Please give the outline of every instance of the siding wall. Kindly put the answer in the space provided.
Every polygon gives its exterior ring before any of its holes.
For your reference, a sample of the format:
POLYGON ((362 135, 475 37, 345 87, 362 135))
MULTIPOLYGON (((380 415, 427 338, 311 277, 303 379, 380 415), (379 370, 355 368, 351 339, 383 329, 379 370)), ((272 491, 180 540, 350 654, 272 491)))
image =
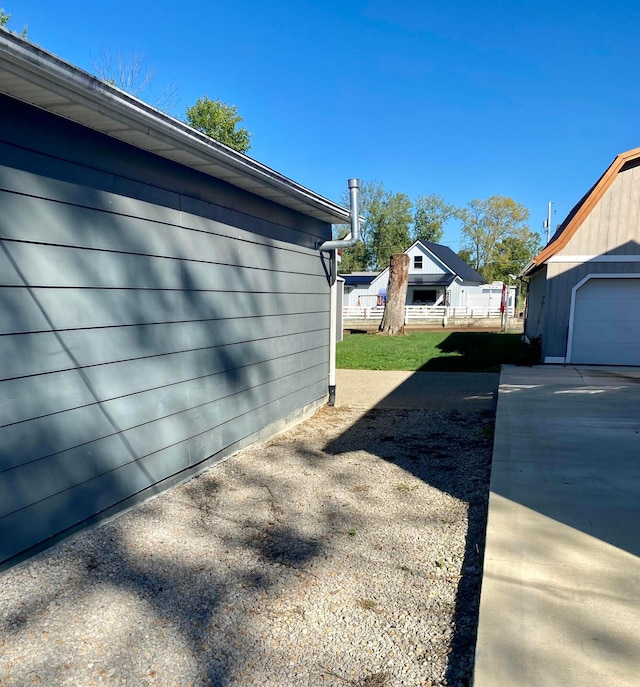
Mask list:
POLYGON ((525 333, 527 337, 531 338, 542 335, 546 313, 545 303, 547 299, 546 294, 546 283, 547 265, 543 265, 541 269, 531 276, 527 295, 527 316, 525 324, 525 333))
POLYGON ((640 263, 636 262, 607 263, 607 262, 590 261, 583 263, 562 263, 554 262, 547 265, 547 292, 544 309, 543 357, 565 357, 567 344, 572 290, 574 286, 589 274, 640 274, 640 263))
POLYGON ((449 305, 453 307, 466 307, 467 301, 467 293, 468 293, 475 288, 461 283, 459 278, 456 278, 447 289, 449 292, 449 305))
POLYGON ((640 238, 640 167, 637 163, 622 170, 575 234, 558 254, 560 256, 565 255, 638 254, 640 238))
MULTIPOLYGON (((596 258, 603 255, 640 256, 640 166, 635 162, 622 170, 567 244, 546 267, 547 280, 544 306, 543 357, 565 358, 568 333, 572 288, 588 274, 640 274, 640 263, 635 261, 625 262, 601 262, 596 258), (595 259, 582 262, 570 259, 593 255, 595 259)), ((533 291, 530 293, 527 333, 531 332, 533 291)), ((535 274, 530 283, 534 288, 535 274)), ((540 294, 536 292, 536 300, 540 294)))
POLYGON ((377 278, 369 285, 359 285, 345 289, 345 294, 344 305, 356 307, 358 306, 367 307, 374 307, 377 303, 377 298, 381 289, 386 289, 388 282, 388 272, 385 272, 381 277, 377 278))
POLYGON ((271 428, 322 401, 326 395, 328 368, 329 287, 315 242, 330 238, 330 226, 200 174, 0 96, 0 474, 0 565, 5 565, 53 538, 165 488, 268 433, 271 428))

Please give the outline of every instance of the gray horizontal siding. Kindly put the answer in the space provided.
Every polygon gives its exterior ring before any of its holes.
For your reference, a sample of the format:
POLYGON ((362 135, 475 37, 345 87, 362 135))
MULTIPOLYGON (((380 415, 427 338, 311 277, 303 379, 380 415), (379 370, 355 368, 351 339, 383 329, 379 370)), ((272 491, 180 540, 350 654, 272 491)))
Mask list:
MULTIPOLYGON (((38 184, 40 179, 36 174, 17 171, 0 164, 0 200, 3 209, 0 238, 86 248, 162 256, 247 267, 268 267, 269 269, 291 271, 292 266, 288 258, 292 252, 299 253, 302 272, 307 268, 316 272, 315 250, 290 244, 182 210, 175 210, 96 191, 77 199, 76 204, 61 200, 70 185, 57 182, 48 183, 41 191, 47 197, 33 197, 24 191, 38 184), (265 259, 260 251, 265 245, 278 250, 269 252, 269 265, 256 265, 256 259, 265 259), (52 214, 60 221, 50 222, 52 214), (216 238, 215 244, 210 241, 212 233, 216 238)), ((210 206, 202 203, 193 203, 204 211, 210 206)))
POLYGON ((94 329, 74 329, 0 336, 0 380, 69 370, 73 368, 107 364, 113 362, 198 350, 233 344, 250 345, 254 342, 303 333, 321 340, 324 334, 323 313, 305 313, 251 318, 251 331, 247 332, 246 318, 218 319, 105 328, 97 335, 94 329))
MULTIPOLYGON (((323 366, 319 365, 293 374, 283 375, 271 381, 228 393, 232 390, 227 386, 228 395, 213 401, 208 400, 192 408, 126 429, 122 428, 103 406, 92 407, 91 419, 107 435, 76 447, 56 453, 4 471, 0 483, 0 517, 48 497, 116 469, 130 462, 134 462, 217 427, 236 421, 244 425, 249 415, 276 399, 286 397, 293 388, 304 389, 326 381, 323 366)), ((124 415, 116 409, 114 415, 124 415)), ((243 429, 243 436, 250 431, 243 429)), ((214 395, 220 392, 212 389, 214 395)))
POLYGON ((566 356, 572 290, 576 284, 589 274, 629 274, 640 273, 640 264, 636 262, 624 263, 611 263, 594 261, 578 264, 551 263, 547 265, 547 289, 548 299, 545 303, 545 324, 543 338, 543 352, 544 356, 561 357, 566 356))
POLYGON ((210 292, 160 291, 138 290, 16 288, 5 288, 2 298, 5 316, 0 322, 0 335, 32 331, 37 332, 50 329, 66 329, 106 327, 200 320, 276 316, 309 312, 328 313, 329 304, 323 294, 262 294, 210 292))
MULTIPOLYGON (((242 368, 209 374, 146 390, 133 394, 100 401, 15 423, 0 428, 0 441, 3 470, 8 470, 90 442, 99 437, 103 437, 141 425, 172 417, 181 412, 206 406, 281 378, 290 377, 309 370, 322 371, 326 355, 326 350, 319 348, 281 357, 262 365, 248 365, 242 368)), ((305 380, 290 378, 289 383, 303 385, 305 380)))
MULTIPOLYGON (((288 293, 316 294, 326 280, 324 275, 312 275, 302 272, 288 272, 270 269, 141 255, 110 252, 9 241, 3 241, 0 247, 0 273, 2 277, 2 286, 61 287, 145 289, 266 293, 288 293)), ((305 258, 298 258, 304 268, 305 258)))
POLYGON ((215 220, 267 237, 313 248, 318 239, 326 238, 327 229, 323 223, 267 200, 253 195, 226 183, 138 149, 121 142, 0 95, 0 111, 2 115, 0 143, 5 143, 10 150, 2 150, 0 161, 13 169, 34 172, 46 179, 46 184, 24 191, 35 196, 47 197, 47 192, 41 194, 42 186, 52 186, 57 180, 75 186, 75 191, 64 191, 64 198, 72 202, 77 198, 82 206, 96 194, 105 191, 134 202, 140 201, 155 206, 158 213, 167 208, 191 212, 191 207, 197 208, 194 213, 202 218, 215 220))
POLYGON ((204 432, 158 452, 127 463, 109 473, 84 482, 77 487, 59 491, 49 498, 33 503, 29 507, 14 512, 0 519, 0 560, 7 560, 23 552, 27 546, 33 547, 51 537, 52 533, 61 533, 101 512, 108 510, 119 504, 124 504, 140 492, 151 490, 171 478, 197 467, 199 460, 227 455, 246 439, 271 423, 273 417, 287 417, 303 407, 308 397, 321 395, 326 388, 326 379, 315 386, 292 392, 225 424, 204 432))
POLYGON ((4 424, 23 422, 29 419, 123 396, 139 393, 147 389, 176 384, 189 379, 193 379, 223 372, 240 378, 241 371, 252 365, 269 365, 274 360, 290 351, 302 352, 314 350, 321 339, 302 333, 287 337, 286 345, 280 337, 247 344, 232 344, 218 347, 136 359, 90 367, 77 367, 68 371, 13 379, 3 382, 3 393, 0 399, 0 416, 4 424))
POLYGON ((87 521, 170 484, 237 449, 281 421, 320 401, 327 394, 329 293, 325 268, 315 246, 330 235, 331 227, 225 184, 0 97, 0 323, 0 564, 87 521))

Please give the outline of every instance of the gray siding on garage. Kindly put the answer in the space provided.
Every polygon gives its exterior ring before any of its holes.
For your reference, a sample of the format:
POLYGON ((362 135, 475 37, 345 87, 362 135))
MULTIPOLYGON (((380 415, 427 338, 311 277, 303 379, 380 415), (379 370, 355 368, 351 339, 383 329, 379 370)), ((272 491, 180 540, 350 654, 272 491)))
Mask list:
POLYGON ((573 287, 589 274, 629 274, 640 273, 640 262, 623 262, 617 263, 600 262, 596 260, 583 263, 565 263, 553 262, 546 265, 547 274, 546 293, 543 315, 544 321, 543 346, 543 354, 545 358, 550 357, 565 358, 567 349, 571 298, 573 287))
POLYGON ((576 284, 589 274, 631 274, 640 272, 640 263, 634 261, 626 262, 610 262, 597 260, 598 256, 637 256, 639 248, 638 239, 640 235, 640 167, 636 160, 622 168, 604 194, 584 220, 574 235, 547 266, 547 294, 543 343, 543 357, 565 358, 567 349, 572 290, 576 284), (587 260, 576 263, 576 259, 587 260))
POLYGON ((330 226, 205 176, 1 96, 0 101, 0 519, 0 564, 100 514, 105 514, 179 480, 259 437, 270 427, 323 400, 327 391, 329 306, 329 288, 316 243, 330 237, 330 226))
POLYGON ((544 322, 546 294, 546 276, 547 266, 543 265, 537 272, 530 277, 527 294, 527 314, 525 326, 525 333, 527 337, 532 338, 541 335, 543 330, 544 322))

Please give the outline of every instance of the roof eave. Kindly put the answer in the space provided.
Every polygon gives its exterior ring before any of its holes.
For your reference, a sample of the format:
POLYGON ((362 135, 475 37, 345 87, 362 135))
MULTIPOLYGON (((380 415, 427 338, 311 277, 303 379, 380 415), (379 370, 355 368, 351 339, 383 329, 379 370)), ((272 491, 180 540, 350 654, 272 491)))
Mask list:
POLYGON ((518 276, 519 278, 526 277, 530 276, 534 272, 541 266, 537 265, 534 261, 530 261, 521 271, 518 276))
POLYGON ((348 223, 350 217, 347 209, 319 195, 268 167, 200 133, 182 122, 5 30, 0 28, 0 92, 160 156, 187 166, 257 195, 328 223, 348 223))
POLYGON ((584 198, 579 201, 580 207, 571 209, 575 213, 553 241, 549 243, 543 249, 522 272, 522 276, 527 276, 567 245, 569 241, 609 188, 625 164, 640 158, 640 148, 636 148, 620 154, 616 157, 598 181, 584 198))
POLYGON ((420 243, 421 247, 436 261, 442 265, 451 275, 458 276, 457 272, 448 265, 442 258, 438 256, 426 245, 422 239, 418 239, 413 245, 416 243, 420 243))

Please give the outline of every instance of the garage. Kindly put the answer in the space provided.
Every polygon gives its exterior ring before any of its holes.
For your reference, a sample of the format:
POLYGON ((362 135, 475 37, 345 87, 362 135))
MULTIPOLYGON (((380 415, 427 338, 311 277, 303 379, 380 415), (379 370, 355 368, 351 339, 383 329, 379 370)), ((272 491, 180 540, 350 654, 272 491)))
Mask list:
POLYGON ((110 516, 191 477, 243 447, 265 439, 325 404, 329 382, 331 293, 329 283, 330 259, 317 248, 331 237, 331 225, 349 221, 349 211, 258 162, 231 149, 8 32, 0 31, 0 434, 0 568, 8 566, 80 528, 110 516))
POLYGON ((569 362, 579 364, 640 365, 640 276, 615 278, 591 276, 576 288, 573 317, 569 337, 569 362))
POLYGON ((543 249, 520 274, 528 280, 525 334, 530 340, 537 339, 541 342, 541 361, 550 364, 587 364, 640 366, 640 147, 618 155, 591 188, 572 209, 543 249))

